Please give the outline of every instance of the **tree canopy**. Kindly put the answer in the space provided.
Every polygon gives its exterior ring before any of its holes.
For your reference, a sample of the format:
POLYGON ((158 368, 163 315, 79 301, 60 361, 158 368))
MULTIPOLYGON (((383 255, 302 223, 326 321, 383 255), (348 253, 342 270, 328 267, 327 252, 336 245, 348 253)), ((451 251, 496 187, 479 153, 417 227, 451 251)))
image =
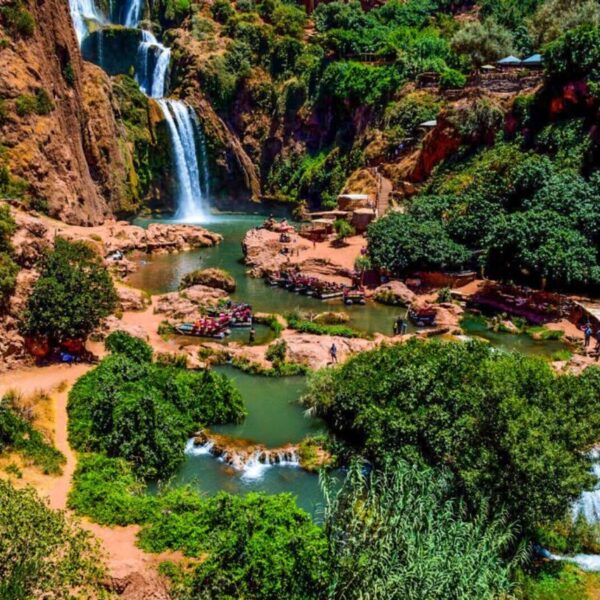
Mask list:
POLYGON ((23 316, 22 331, 24 335, 47 338, 53 346, 67 339, 85 339, 116 306, 117 298, 112 279, 103 264, 102 258, 84 242, 71 242, 57 237, 53 250, 47 255, 42 264, 40 276, 35 283, 23 316))
POLYGON ((415 464, 446 467, 457 476, 457 491, 475 507, 488 499, 494 511, 506 510, 510 520, 518 522, 527 532, 539 524, 563 517, 571 502, 594 483, 590 473, 590 459, 584 452, 597 438, 598 386, 600 382, 600 369, 592 368, 579 377, 568 375, 556 376, 544 360, 497 352, 482 343, 458 343, 411 341, 407 344, 384 347, 358 355, 339 367, 319 372, 311 378, 305 402, 323 416, 334 431, 376 464, 382 464, 391 455, 397 455, 415 464))

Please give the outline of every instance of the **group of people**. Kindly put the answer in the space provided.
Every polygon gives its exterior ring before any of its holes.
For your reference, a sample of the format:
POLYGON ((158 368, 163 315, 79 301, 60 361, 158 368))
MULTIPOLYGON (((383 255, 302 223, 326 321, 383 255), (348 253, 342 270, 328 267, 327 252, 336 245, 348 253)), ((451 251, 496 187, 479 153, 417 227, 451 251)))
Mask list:
POLYGON ((600 328, 594 333, 590 322, 587 322, 584 328, 584 348, 587 352, 588 348, 590 347, 592 338, 595 338, 596 343, 595 350, 596 354, 600 355, 600 328))
POLYGON ((408 330, 408 322, 402 317, 398 317, 394 323, 393 330, 394 335, 405 335, 408 330))

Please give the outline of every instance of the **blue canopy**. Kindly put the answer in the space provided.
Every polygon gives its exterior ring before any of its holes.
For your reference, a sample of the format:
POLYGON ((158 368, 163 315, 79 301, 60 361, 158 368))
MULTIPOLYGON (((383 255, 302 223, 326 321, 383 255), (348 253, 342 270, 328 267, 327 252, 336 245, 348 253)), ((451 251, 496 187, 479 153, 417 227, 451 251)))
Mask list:
POLYGON ((543 58, 541 54, 537 53, 522 61, 524 65, 535 65, 542 64, 543 62, 543 58))
POLYGON ((497 64, 502 65, 514 65, 521 64, 522 61, 518 58, 514 56, 510 56, 506 57, 498 61, 497 64))

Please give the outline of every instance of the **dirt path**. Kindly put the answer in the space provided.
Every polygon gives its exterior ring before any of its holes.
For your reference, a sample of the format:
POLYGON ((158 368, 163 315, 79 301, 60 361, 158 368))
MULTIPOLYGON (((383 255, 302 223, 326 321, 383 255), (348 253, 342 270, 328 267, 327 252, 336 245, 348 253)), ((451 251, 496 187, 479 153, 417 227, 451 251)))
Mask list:
MULTIPOLYGON (((69 446, 67 427, 68 422, 67 411, 68 392, 77 379, 91 369, 92 365, 78 364, 71 367, 64 365, 54 365, 14 371, 0 375, 0 396, 9 390, 14 390, 27 397, 41 390, 52 397, 54 412, 54 440, 56 447, 67 457, 61 476, 45 478, 45 485, 37 486, 39 493, 47 497, 52 508, 63 510, 67 509, 67 498, 76 464, 76 455, 69 446)), ((139 528, 135 526, 121 527, 105 527, 83 519, 82 526, 96 536, 104 549, 108 571, 111 577, 118 579, 132 579, 135 589, 127 589, 122 598, 168 598, 156 569, 157 564, 168 556, 146 554, 135 545, 136 537, 139 528)))

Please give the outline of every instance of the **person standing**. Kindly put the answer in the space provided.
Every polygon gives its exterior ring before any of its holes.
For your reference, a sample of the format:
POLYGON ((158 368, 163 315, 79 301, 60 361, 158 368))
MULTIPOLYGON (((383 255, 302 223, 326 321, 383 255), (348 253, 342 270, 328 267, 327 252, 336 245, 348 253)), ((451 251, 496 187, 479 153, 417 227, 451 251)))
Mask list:
POLYGON ((254 327, 253 326, 250 328, 249 337, 249 344, 253 344, 255 341, 256 335, 256 331, 254 327))
POLYGON ((591 325, 588 321, 584 330, 584 348, 588 348, 590 344, 592 335, 593 335, 593 331, 591 327, 591 325))
POLYGON ((331 345, 330 352, 331 360, 332 364, 337 364, 338 360, 337 359, 337 348, 335 342, 331 345))

